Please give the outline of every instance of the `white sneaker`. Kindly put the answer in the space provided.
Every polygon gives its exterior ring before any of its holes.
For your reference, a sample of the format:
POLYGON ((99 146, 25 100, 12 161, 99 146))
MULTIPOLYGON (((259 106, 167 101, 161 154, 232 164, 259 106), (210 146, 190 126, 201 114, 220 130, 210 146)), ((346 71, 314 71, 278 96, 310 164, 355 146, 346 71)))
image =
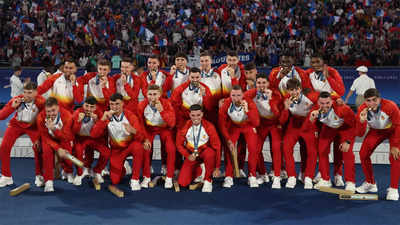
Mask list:
POLYGON ((172 178, 168 177, 166 177, 164 187, 165 189, 169 189, 172 188, 173 184, 172 182, 172 178))
POLYGON ((377 184, 371 184, 367 182, 362 182, 364 183, 360 186, 356 188, 356 191, 359 193, 364 194, 362 193, 372 192, 376 192, 378 191, 377 184))
POLYGON ((44 179, 42 175, 36 175, 35 178, 35 183, 36 187, 40 187, 44 186, 44 179))
POLYGON ((233 178, 229 176, 227 177, 225 177, 223 185, 223 187, 227 188, 231 188, 232 187, 234 183, 233 182, 233 178))
POLYGON ((125 174, 127 175, 132 174, 132 169, 128 161, 126 160, 125 159, 124 166, 126 173, 125 174))
POLYGON ((315 177, 314 176, 313 182, 316 183, 317 183, 322 179, 321 174, 319 171, 315 177))
POLYGON ((311 178, 309 177, 305 177, 304 182, 304 189, 313 189, 313 183, 311 178))
MULTIPOLYGON (((201 163, 200 166, 202 170, 201 175, 200 176, 204 179, 206 170, 205 168, 205 164, 203 163, 201 163)), ((202 183, 203 181, 203 180, 201 181, 202 183)))
POLYGON ((87 176, 90 176, 89 170, 90 172, 89 168, 84 167, 82 171, 82 176, 81 174, 82 178, 83 178, 87 176))
POLYGON ((304 183, 304 178, 305 180, 304 174, 301 172, 300 172, 297 179, 298 179, 299 182, 304 183))
POLYGON ((296 177, 292 176, 293 177, 289 177, 288 179, 285 187, 288 188, 294 188, 296 185, 296 177))
POLYGON ((109 170, 106 168, 104 168, 101 173, 102 176, 105 176, 110 174, 109 170))
POLYGON ((271 177, 271 181, 275 175, 274 174, 274 170, 271 170, 269 174, 267 174, 271 177))
POLYGON ((54 192, 54 190, 53 181, 51 180, 49 180, 45 183, 44 192, 54 192))
POLYGON ((256 177, 252 176, 251 175, 248 179, 248 183, 251 189, 252 188, 258 188, 259 186, 258 182, 257 181, 256 177))
POLYGON ((0 187, 4 187, 10 185, 14 184, 13 183, 13 181, 12 177, 1 176, 0 181, 0 187))
POLYGON ((199 183, 204 181, 204 178, 201 176, 200 176, 194 179, 195 184, 196 183, 199 183))
POLYGON ((332 185, 331 181, 329 180, 320 179, 320 181, 316 184, 314 185, 314 189, 319 189, 321 187, 331 187, 332 185))
POLYGON ((132 191, 137 191, 141 190, 141 187, 139 183, 139 180, 135 180, 131 179, 130 182, 130 186, 132 191))
POLYGON ((206 180, 207 181, 204 181, 202 189, 202 192, 212 192, 212 183, 206 180))
MULTIPOLYGON (((166 165, 162 165, 161 168, 160 172, 161 174, 161 175, 165 176, 167 172, 166 167, 166 165)), ((155 172, 154 171, 152 167, 151 168, 151 173, 155 172)))
POLYGON ((340 187, 345 186, 342 176, 337 174, 336 176, 335 174, 334 181, 335 186, 340 187))
POLYGON ((390 188, 388 188, 387 191, 386 200, 398 201, 399 197, 398 189, 390 188))
POLYGON ((281 189, 281 177, 278 177, 274 176, 273 178, 272 189, 281 189))
POLYGON ((281 179, 288 179, 288 176, 286 170, 281 170, 280 175, 281 179))
POLYGON ((97 181, 99 184, 104 183, 104 180, 100 173, 96 173, 95 172, 94 177, 97 181))
POLYGON ((260 185, 264 183, 268 183, 270 180, 268 174, 263 174, 265 175, 261 175, 257 176, 257 183, 260 185))
POLYGON ((141 187, 144 188, 148 188, 149 186, 149 182, 152 180, 150 178, 146 177, 145 176, 141 183, 141 187))
POLYGON ((66 174, 67 180, 67 182, 72 184, 74 181, 74 177, 72 173, 68 173, 66 174))
POLYGON ((62 171, 61 169, 61 180, 66 180, 67 178, 66 174, 63 169, 62 171))
POLYGON ((246 178, 247 176, 243 169, 240 169, 239 172, 240 178, 246 178))
POLYGON ((74 179, 73 183, 75 186, 79 186, 82 185, 82 179, 85 177, 83 175, 79 176, 80 175, 76 175, 74 179))
POLYGON ((355 184, 354 182, 346 182, 346 185, 345 190, 350 191, 354 193, 356 189, 355 184))

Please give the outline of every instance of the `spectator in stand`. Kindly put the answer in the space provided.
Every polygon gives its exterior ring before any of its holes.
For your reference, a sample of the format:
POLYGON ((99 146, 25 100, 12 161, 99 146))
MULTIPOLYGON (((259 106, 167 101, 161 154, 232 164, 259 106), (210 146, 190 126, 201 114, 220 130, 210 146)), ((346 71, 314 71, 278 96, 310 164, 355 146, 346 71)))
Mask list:
POLYGON ((7 50, 7 58, 14 66, 39 64, 47 53, 53 64, 58 64, 65 56, 66 49, 72 49, 74 58, 80 58, 84 55, 90 59, 96 57, 100 50, 104 51, 104 57, 110 60, 121 51, 128 52, 132 58, 154 54, 166 56, 165 62, 171 62, 170 56, 174 55, 179 51, 188 55, 196 48, 209 51, 213 55, 217 55, 227 49, 252 53, 258 66, 275 66, 281 49, 293 47, 295 57, 304 60, 307 48, 323 52, 328 63, 334 65, 353 65, 357 55, 364 55, 375 66, 386 65, 399 66, 399 15, 400 2, 383 0, 368 1, 323 1, 309 0, 263 1, 256 0, 242 1, 211 0, 191 1, 138 1, 134 0, 92 1, 73 0, 69 1, 49 1, 16 0, 5 1, 1 18, 2 30, 0 37, 0 47, 7 50), (260 49, 267 50, 268 54, 260 54, 260 49), (150 49, 157 50, 150 54, 150 49), (348 61, 342 58, 347 57, 348 61))

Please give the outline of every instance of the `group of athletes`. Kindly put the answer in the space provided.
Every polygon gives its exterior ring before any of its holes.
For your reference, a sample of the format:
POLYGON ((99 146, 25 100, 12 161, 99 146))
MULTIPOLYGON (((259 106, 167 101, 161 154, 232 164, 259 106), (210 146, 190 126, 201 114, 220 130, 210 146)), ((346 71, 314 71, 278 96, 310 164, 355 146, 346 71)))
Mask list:
POLYGON ((32 82, 25 84, 23 94, 12 98, 0 111, 0 119, 4 120, 14 113, 5 132, 0 148, 1 169, 0 188, 14 183, 10 169, 10 152, 17 138, 24 134, 28 135, 32 141, 35 158, 35 184, 46 192, 54 191, 55 154, 62 166, 62 177, 75 185, 82 185, 83 177, 90 176, 100 183, 104 182, 103 173, 109 161, 109 173, 112 185, 117 185, 124 176, 131 173, 130 186, 133 191, 148 188, 151 181, 152 172, 153 139, 159 134, 161 144, 162 172, 165 176, 164 188, 172 188, 174 180, 183 188, 194 182, 203 182, 202 192, 212 192, 213 178, 224 176, 223 188, 231 188, 234 184, 234 168, 240 169, 240 175, 248 177, 248 184, 252 189, 271 181, 274 189, 281 189, 281 179, 287 178, 285 188, 294 188, 299 181, 308 189, 332 186, 330 174, 329 154, 333 142, 334 162, 334 184, 361 193, 378 192, 370 157, 375 148, 386 139, 390 141, 390 186, 387 190, 387 200, 399 200, 398 187, 400 175, 400 111, 395 103, 381 97, 376 88, 365 90, 363 103, 356 114, 341 98, 346 92, 341 75, 333 68, 325 64, 323 58, 317 54, 312 57, 310 69, 304 70, 294 65, 295 60, 289 53, 281 56, 279 67, 273 68, 269 75, 258 73, 254 63, 243 65, 233 50, 227 54, 226 63, 218 68, 211 67, 212 57, 207 51, 200 55, 200 68, 187 68, 187 55, 178 53, 175 57, 175 63, 168 72, 160 69, 160 62, 157 56, 149 56, 146 71, 139 75, 135 72, 132 58, 122 58, 120 73, 110 76, 111 66, 109 60, 101 59, 97 61, 97 72, 89 72, 77 78, 77 63, 72 59, 66 59, 59 71, 48 75, 39 86, 32 82), (355 187, 355 157, 353 151, 355 136, 364 137, 359 156, 366 180, 359 187, 355 187), (267 174, 262 149, 268 136, 273 164, 271 173, 267 174), (301 168, 296 174, 293 150, 296 142, 300 142, 301 168), (83 169, 78 167, 75 176, 72 162, 66 158, 70 153, 85 163, 83 169), (92 169, 95 150, 100 154, 96 164, 92 169), (243 172, 247 150, 248 175, 243 172), (222 153, 224 156, 224 174, 220 170, 222 153), (145 98, 142 102, 138 101, 140 90, 145 98), (132 166, 125 160, 132 155, 132 166), (341 176, 344 165, 344 182, 341 176), (319 172, 315 177, 317 163, 319 172), (82 107, 74 108, 83 102, 82 107))

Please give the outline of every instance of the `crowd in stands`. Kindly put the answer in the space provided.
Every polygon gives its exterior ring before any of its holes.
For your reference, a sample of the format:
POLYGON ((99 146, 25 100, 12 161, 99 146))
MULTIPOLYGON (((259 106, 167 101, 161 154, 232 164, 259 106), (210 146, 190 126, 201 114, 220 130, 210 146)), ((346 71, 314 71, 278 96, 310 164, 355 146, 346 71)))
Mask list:
POLYGON ((317 51, 323 53, 329 65, 342 66, 353 66, 362 64, 368 66, 400 66, 400 1, 390 0, 240 0, 70 0, 0 0, 0 63, 12 66, 42 66, 49 63, 59 65, 68 54, 79 60, 80 66, 95 65, 98 57, 111 59, 114 68, 118 68, 121 58, 126 55, 135 57, 139 66, 143 65, 148 55, 159 54, 162 66, 170 66, 174 56, 179 50, 198 57, 202 50, 209 50, 214 55, 220 55, 230 49, 253 54, 257 66, 277 66, 279 56, 284 50, 291 49, 296 57, 296 64, 309 67, 311 54, 317 51))

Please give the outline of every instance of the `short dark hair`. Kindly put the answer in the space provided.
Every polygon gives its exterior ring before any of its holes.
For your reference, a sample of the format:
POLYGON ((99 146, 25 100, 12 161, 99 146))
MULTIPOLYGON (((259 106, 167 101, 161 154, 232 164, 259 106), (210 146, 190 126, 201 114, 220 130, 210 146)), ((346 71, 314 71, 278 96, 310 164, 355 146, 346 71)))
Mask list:
POLYGON ((178 52, 175 56, 175 60, 177 58, 186 58, 184 59, 188 60, 188 58, 186 54, 182 52, 178 52))
POLYGON ((64 59, 64 63, 62 64, 65 64, 67 62, 72 63, 76 65, 78 65, 76 61, 73 57, 67 57, 64 59))
POLYGON ((85 99, 85 103, 89 104, 90 105, 96 105, 97 103, 97 101, 95 97, 91 96, 90 96, 85 99))
POLYGON ((238 53, 236 51, 232 50, 231 50, 227 52, 227 56, 236 57, 238 57, 238 53))
POLYGON ((286 89, 291 90, 299 88, 301 88, 301 82, 296 78, 292 78, 288 80, 286 84, 286 89))
POLYGON ((58 101, 57 99, 53 97, 49 97, 45 102, 45 107, 50 107, 56 105, 58 105, 58 101))
POLYGON ((148 89, 148 91, 152 90, 156 90, 161 91, 161 89, 158 85, 152 84, 153 85, 149 85, 147 89, 148 89))
POLYGON ((208 51, 203 51, 200 55, 200 57, 209 56, 211 59, 212 57, 212 56, 210 52, 208 51))
POLYGON ((328 92, 324 91, 319 94, 319 98, 331 98, 331 94, 328 92))
POLYGON ((372 97, 376 97, 380 98, 380 94, 378 90, 375 88, 369 88, 371 89, 367 89, 364 93, 364 98, 366 99, 372 97))
POLYGON ((267 74, 263 73, 258 73, 256 76, 256 80, 260 79, 258 78, 265 79, 268 81, 268 77, 267 74))
POLYGON ((154 55, 151 55, 147 58, 150 59, 157 59, 159 62, 160 60, 158 56, 153 54, 154 55))
POLYGON ((109 66, 107 67, 111 68, 111 62, 109 60, 102 58, 98 60, 97 63, 98 67, 99 65, 104 66, 109 66))
POLYGON ((193 67, 190 69, 190 73, 201 73, 201 70, 197 67, 193 67))
POLYGON ((256 69, 256 67, 255 63, 251 62, 249 63, 247 63, 244 67, 244 68, 246 71, 254 69, 256 69))
POLYGON ((324 56, 322 54, 318 53, 314 53, 311 57, 312 58, 319 58, 323 60, 324 60, 324 56))
POLYGON ((133 64, 133 61, 131 57, 123 57, 121 61, 122 62, 120 63, 125 62, 133 64))
POLYGON ((233 85, 232 88, 232 90, 239 90, 243 91, 241 86, 239 85, 233 85))
POLYGON ((202 111, 202 109, 203 109, 201 105, 197 104, 193 104, 195 105, 191 105, 189 109, 191 111, 195 111, 199 110, 202 111))
POLYGON ((29 82, 25 84, 24 87, 25 90, 36 90, 37 88, 37 84, 34 82, 29 82))
POLYGON ((110 97, 110 101, 114 101, 113 102, 115 101, 120 100, 122 101, 123 100, 123 96, 119 93, 115 93, 110 97))
POLYGON ((22 69, 22 67, 20 66, 17 66, 13 67, 13 69, 14 73, 16 71, 21 71, 22 69))

